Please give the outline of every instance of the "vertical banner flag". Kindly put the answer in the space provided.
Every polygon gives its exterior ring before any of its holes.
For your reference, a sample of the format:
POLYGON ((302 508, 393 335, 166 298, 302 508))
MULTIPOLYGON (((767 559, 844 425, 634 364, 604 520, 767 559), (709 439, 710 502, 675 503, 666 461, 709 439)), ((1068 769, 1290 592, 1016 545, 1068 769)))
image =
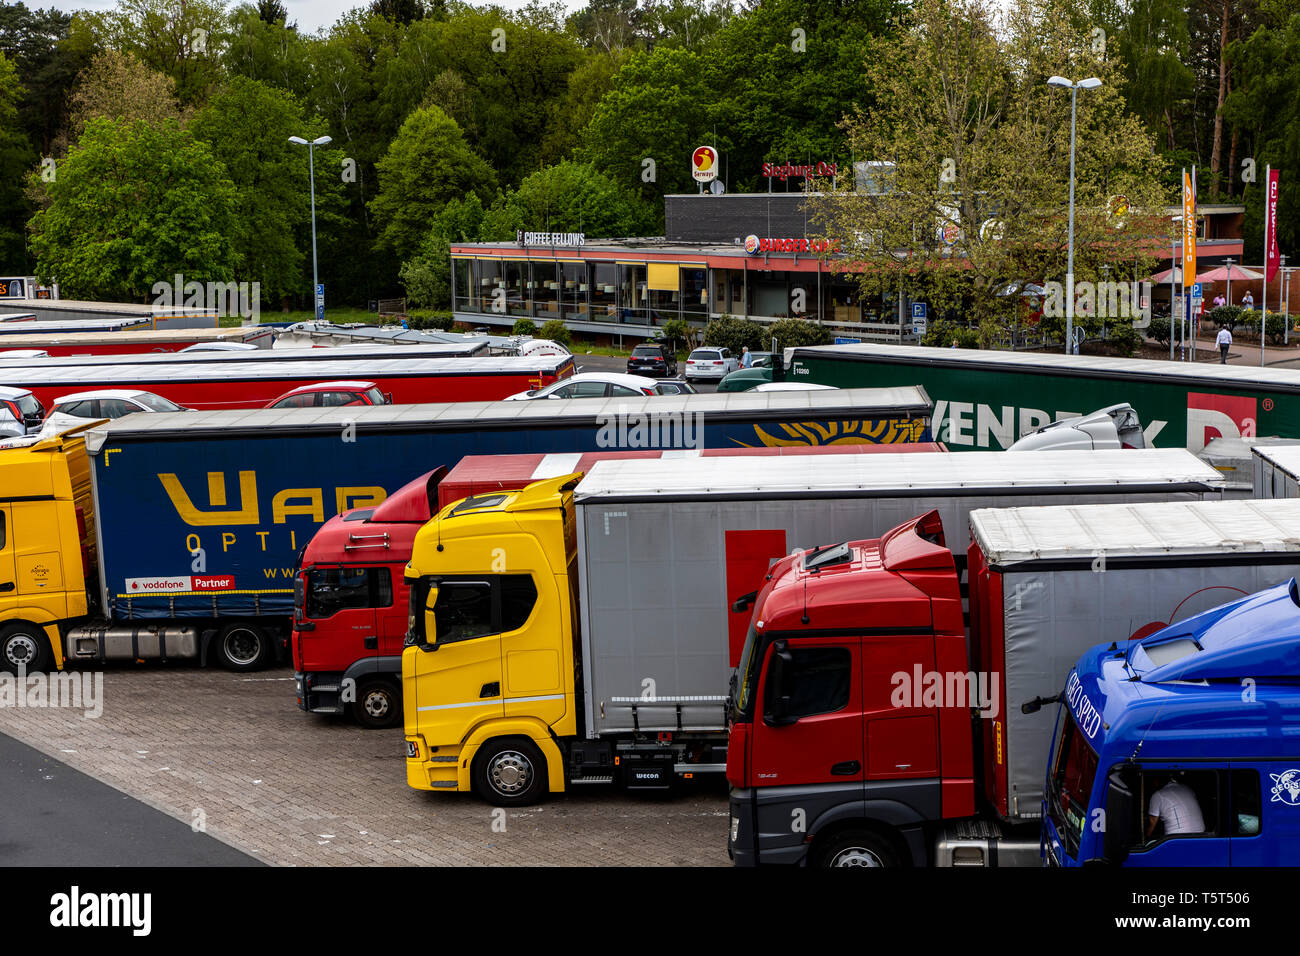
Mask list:
POLYGON ((1265 226, 1265 284, 1273 279, 1279 266, 1279 251, 1277 231, 1277 212, 1279 185, 1279 171, 1269 168, 1266 173, 1265 226))
POLYGON ((1184 289, 1188 288, 1196 282, 1196 207, 1195 184, 1195 168, 1193 167, 1190 175, 1184 171, 1183 178, 1183 279, 1184 289))

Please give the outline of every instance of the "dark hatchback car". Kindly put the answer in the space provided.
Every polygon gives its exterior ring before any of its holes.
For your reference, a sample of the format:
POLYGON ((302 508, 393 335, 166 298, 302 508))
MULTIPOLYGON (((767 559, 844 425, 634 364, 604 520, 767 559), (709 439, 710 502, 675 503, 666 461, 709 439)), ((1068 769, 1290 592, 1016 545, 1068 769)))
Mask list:
POLYGON ((675 352, 663 345, 637 345, 629 356, 626 369, 627 373, 654 376, 675 376, 677 372, 677 360, 675 352))

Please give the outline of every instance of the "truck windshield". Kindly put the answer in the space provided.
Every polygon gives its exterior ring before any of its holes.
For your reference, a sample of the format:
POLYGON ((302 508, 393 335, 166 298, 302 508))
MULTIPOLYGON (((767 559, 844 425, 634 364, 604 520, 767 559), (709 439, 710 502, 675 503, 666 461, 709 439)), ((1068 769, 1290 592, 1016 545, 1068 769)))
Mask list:
POLYGON ((1077 854, 1099 761, 1098 756, 1078 727, 1064 702, 1061 706, 1062 725, 1049 776, 1049 809, 1058 830, 1072 855, 1077 854))

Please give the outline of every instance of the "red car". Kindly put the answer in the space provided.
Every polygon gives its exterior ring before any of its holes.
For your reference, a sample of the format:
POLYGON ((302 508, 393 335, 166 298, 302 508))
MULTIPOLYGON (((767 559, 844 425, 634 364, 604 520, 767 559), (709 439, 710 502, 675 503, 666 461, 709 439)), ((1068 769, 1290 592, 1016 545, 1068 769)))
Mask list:
POLYGON ((356 381, 330 381, 301 386, 290 391, 264 406, 268 409, 320 407, 335 407, 357 405, 372 405, 391 404, 391 394, 382 393, 374 382, 356 381))

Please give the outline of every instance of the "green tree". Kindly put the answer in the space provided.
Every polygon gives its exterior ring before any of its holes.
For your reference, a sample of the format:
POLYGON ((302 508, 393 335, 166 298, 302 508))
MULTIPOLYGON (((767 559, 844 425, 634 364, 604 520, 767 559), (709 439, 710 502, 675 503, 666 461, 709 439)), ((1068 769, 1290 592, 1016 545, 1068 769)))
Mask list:
POLYGON ((706 79, 706 58, 685 49, 663 47, 648 53, 639 51, 632 53, 614 78, 612 87, 599 103, 583 134, 578 156, 618 182, 637 188, 646 199, 655 199, 662 194, 695 190, 690 173, 690 158, 695 148, 713 139, 710 106, 718 95, 706 79), (653 168, 645 160, 653 160, 653 168))
POLYGON ((0 269, 7 271, 26 271, 28 263, 22 226, 31 212, 22 188, 24 174, 36 158, 27 137, 18 122, 18 106, 23 94, 14 65, 0 52, 0 269))
MULTIPOLYGON (((237 212, 232 240, 236 254, 236 276, 240 281, 260 282, 262 294, 271 302, 289 293, 304 291, 305 233, 310 219, 307 150, 287 143, 290 135, 314 139, 325 132, 321 120, 306 121, 300 103, 290 94, 238 75, 196 115, 189 127, 196 138, 207 143, 215 157, 220 160, 237 191, 237 212)), ((331 168, 338 169, 337 151, 318 149, 315 156, 318 176, 325 181, 331 168)))
POLYGON ((789 348, 832 344, 833 337, 826 328, 814 322, 797 318, 784 318, 773 323, 768 327, 765 337, 770 345, 770 338, 776 338, 778 351, 789 348))
POLYGON ((918 0, 899 43, 879 41, 868 47, 868 74, 877 104, 872 111, 858 110, 846 124, 856 155, 891 164, 886 187, 873 196, 842 189, 812 202, 815 221, 842 242, 841 256, 870 266, 862 273, 864 293, 899 288, 937 309, 961 311, 979 327, 985 346, 1019 326, 1018 294, 1026 283, 1064 280, 1067 239, 1067 202, 1070 165, 1070 95, 1045 84, 1047 76, 1100 77, 1103 86, 1078 94, 1075 278, 1099 280, 1103 263, 1116 263, 1113 279, 1144 277, 1150 270, 1152 237, 1167 241, 1168 227, 1159 214, 1169 198, 1160 188, 1161 164, 1140 121, 1127 112, 1116 84, 1117 63, 1098 58, 1087 33, 1072 29, 1068 9, 1056 0, 1018 0, 1002 29, 995 29, 991 5, 981 0, 918 0), (1128 197, 1129 211, 1115 216, 1119 196, 1128 197))
POLYGON ((230 33, 222 54, 224 66, 230 74, 243 76, 293 93, 300 98, 307 97, 311 89, 310 41, 303 37, 294 25, 286 25, 282 14, 272 10, 264 13, 246 4, 235 8, 230 15, 230 33), (269 21, 267 16, 279 16, 269 21))
POLYGON ((472 192, 486 201, 495 191, 495 177, 491 168, 468 147, 458 126, 438 107, 418 109, 407 118, 377 168, 379 189, 370 207, 377 220, 380 243, 401 261, 411 257, 420 247, 430 223, 450 200, 472 192))
POLYGON ((45 281, 58 281, 66 297, 149 302, 154 284, 182 274, 186 282, 229 281, 235 272, 236 254, 230 237, 236 233, 236 190, 206 143, 198 142, 172 119, 156 125, 140 120, 129 122, 92 119, 51 182, 37 181, 49 193, 49 206, 33 216, 31 246, 37 257, 37 272, 45 281))
POLYGON ((496 203, 484 218, 481 231, 484 240, 505 240, 513 237, 517 230, 564 232, 583 232, 592 237, 612 237, 642 235, 654 227, 657 211, 633 190, 624 188, 589 165, 566 161, 533 173, 496 203))
POLYGON ((44 154, 62 154, 66 148, 63 138, 70 92, 79 74, 89 62, 91 51, 67 41, 73 16, 54 10, 30 10, 22 3, 0 4, 0 51, 14 64, 26 90, 18 106, 18 119, 34 146, 44 154))
POLYGON ((184 123, 188 117, 177 102, 175 82, 168 76, 150 69, 134 56, 113 50, 107 50, 94 57, 78 79, 76 89, 71 98, 70 131, 75 139, 91 119, 102 118, 129 121, 140 120, 155 122, 170 119, 184 123))

